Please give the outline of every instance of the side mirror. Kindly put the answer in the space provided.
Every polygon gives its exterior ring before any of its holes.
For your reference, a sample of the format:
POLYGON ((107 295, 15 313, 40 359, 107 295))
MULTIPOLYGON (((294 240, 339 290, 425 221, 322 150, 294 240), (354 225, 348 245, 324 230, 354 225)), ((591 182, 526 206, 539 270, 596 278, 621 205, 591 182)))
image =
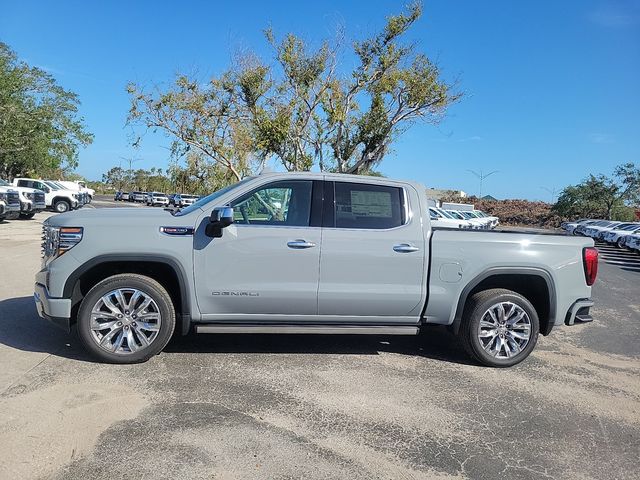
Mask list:
POLYGON ((234 212, 232 207, 220 207, 214 209, 211 214, 209 221, 205 229, 205 234, 210 237, 214 238, 218 238, 222 237, 222 230, 233 223, 234 212))

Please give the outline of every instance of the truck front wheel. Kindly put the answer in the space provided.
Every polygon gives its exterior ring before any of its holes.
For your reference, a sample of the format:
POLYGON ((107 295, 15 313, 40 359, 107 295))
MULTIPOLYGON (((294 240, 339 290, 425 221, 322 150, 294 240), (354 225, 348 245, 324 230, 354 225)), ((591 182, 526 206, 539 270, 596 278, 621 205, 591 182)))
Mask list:
POLYGON ((126 364, 143 362, 162 351, 172 336, 175 326, 175 313, 171 298, 165 288, 152 278, 136 274, 118 274, 101 281, 90 290, 83 300, 78 313, 77 323, 79 338, 86 349, 101 361, 111 363, 126 364))
POLYGON ((517 364, 526 358, 535 347, 539 332, 539 320, 536 310, 526 298, 516 292, 505 289, 490 289, 474 294, 466 304, 459 333, 463 346, 468 353, 482 364, 493 367, 507 367, 517 364))
POLYGON ((64 200, 59 200, 55 202, 54 206, 54 210, 59 213, 63 213, 69 211, 71 207, 68 201, 64 200))

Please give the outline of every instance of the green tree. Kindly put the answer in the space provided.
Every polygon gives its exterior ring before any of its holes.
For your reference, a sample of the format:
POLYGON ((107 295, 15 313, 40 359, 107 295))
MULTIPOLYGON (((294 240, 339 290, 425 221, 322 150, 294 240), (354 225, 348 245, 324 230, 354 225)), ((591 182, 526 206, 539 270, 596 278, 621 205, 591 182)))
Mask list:
MULTIPOLYGON (((132 83, 127 86, 127 90, 131 97, 131 106, 128 117, 128 124, 141 126, 146 130, 160 131, 172 138, 171 151, 174 158, 178 159, 193 151, 208 162, 228 170, 236 180, 241 179, 250 169, 249 161, 252 144, 244 119, 240 118, 234 105, 235 95, 227 77, 212 79, 206 87, 184 75, 180 75, 170 89, 164 92, 149 93, 137 85, 132 83)), ((141 137, 138 137, 133 146, 139 145, 141 137)))
POLYGON ((273 60, 263 60, 253 53, 239 56, 230 71, 205 83, 185 75, 178 75, 174 85, 149 93, 133 83, 127 87, 132 100, 128 122, 153 130, 159 129, 173 139, 173 155, 178 158, 194 150, 217 168, 225 169, 236 179, 275 158, 289 171, 309 170, 313 167, 345 173, 370 173, 383 159, 396 139, 417 120, 437 125, 444 117, 449 106, 460 99, 461 94, 455 91, 455 84, 444 81, 437 66, 403 38, 423 13, 421 3, 414 3, 403 13, 388 18, 382 31, 365 40, 353 42, 354 68, 341 64, 342 41, 324 40, 316 49, 294 34, 289 34, 280 39, 269 29, 265 36, 274 53, 273 60))
POLYGON ((119 167, 112 167, 109 171, 102 175, 102 182, 106 185, 115 189, 116 190, 123 190, 128 186, 129 180, 128 172, 124 169, 118 166, 119 167))
POLYGON ((579 184, 566 187, 560 195, 553 209, 558 215, 570 218, 581 217, 628 220, 632 206, 637 206, 640 199, 640 169, 632 163, 626 163, 615 168, 613 176, 609 177, 604 175, 590 175, 579 184))
POLYGON ((0 43, 0 177, 10 177, 30 174, 57 177, 61 177, 75 168, 78 163, 78 151, 80 146, 86 146, 92 142, 93 136, 87 132, 83 119, 78 115, 79 100, 76 94, 66 90, 56 83, 52 76, 40 69, 30 66, 19 60, 14 52, 4 43, 0 43))

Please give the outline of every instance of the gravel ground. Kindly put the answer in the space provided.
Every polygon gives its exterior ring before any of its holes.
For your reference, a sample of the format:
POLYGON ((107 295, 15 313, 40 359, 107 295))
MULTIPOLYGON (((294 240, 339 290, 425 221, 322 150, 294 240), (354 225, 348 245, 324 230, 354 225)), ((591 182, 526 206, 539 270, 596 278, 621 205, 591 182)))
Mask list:
MULTIPOLYGON (((540 479, 639 479, 640 431, 640 256, 603 246, 599 279, 594 288, 594 323, 560 328, 542 339, 530 359, 512 369, 488 369, 473 364, 444 329, 430 329, 418 337, 338 337, 316 336, 193 335, 172 341, 166 351, 143 365, 121 366, 94 364, 78 346, 78 340, 37 317, 32 298, 33 275, 39 267, 40 222, 49 214, 38 214, 34 220, 3 222, 0 229, 0 478, 108 479, 119 478, 264 479, 268 478, 431 479, 540 479)), ((99 198, 91 205, 98 208, 113 204, 107 198, 99 198)))

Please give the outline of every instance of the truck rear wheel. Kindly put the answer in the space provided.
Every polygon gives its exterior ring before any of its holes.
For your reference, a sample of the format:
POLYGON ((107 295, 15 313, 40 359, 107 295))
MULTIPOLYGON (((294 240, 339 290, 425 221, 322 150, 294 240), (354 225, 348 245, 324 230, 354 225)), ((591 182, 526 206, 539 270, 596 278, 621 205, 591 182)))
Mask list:
POLYGON ((77 326, 80 339, 85 348, 99 360, 110 363, 126 364, 143 362, 162 351, 172 336, 175 326, 175 311, 170 295, 160 283, 146 276, 135 274, 119 274, 101 281, 90 290, 83 300, 78 313, 77 326))
POLYGON ((468 353, 482 364, 493 367, 508 367, 519 363, 529 355, 536 345, 539 332, 539 320, 536 310, 526 298, 515 292, 505 289, 491 289, 475 293, 466 304, 459 333, 463 346, 468 353))

